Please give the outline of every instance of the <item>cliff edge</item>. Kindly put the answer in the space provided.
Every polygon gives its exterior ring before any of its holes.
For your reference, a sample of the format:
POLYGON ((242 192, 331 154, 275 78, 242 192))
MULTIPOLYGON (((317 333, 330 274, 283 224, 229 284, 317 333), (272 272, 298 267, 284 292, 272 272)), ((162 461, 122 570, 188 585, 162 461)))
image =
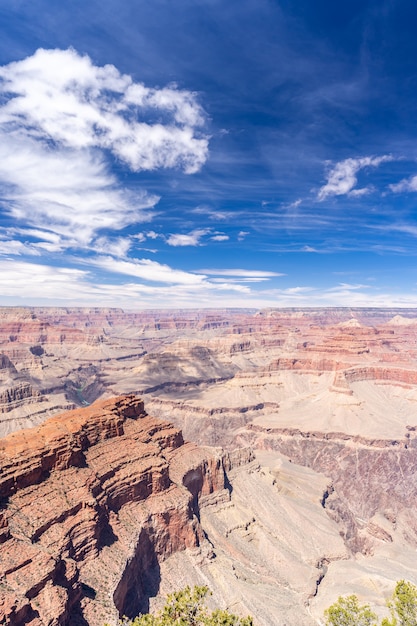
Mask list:
POLYGON ((190 548, 210 552, 199 522, 199 497, 227 487, 226 467, 231 461, 217 450, 203 448, 184 442, 180 429, 146 414, 142 400, 132 395, 97 402, 88 408, 71 411, 51 418, 38 427, 14 433, 0 440, 0 623, 12 625, 99 625, 123 615, 131 616, 148 609, 150 596, 157 592, 160 580, 159 563, 175 552, 190 548))

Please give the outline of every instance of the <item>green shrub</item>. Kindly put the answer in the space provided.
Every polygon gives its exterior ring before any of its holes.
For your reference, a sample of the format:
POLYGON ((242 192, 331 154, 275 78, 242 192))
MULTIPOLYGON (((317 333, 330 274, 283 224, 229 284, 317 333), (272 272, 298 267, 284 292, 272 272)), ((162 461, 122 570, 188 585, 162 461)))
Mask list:
POLYGON ((193 589, 188 586, 182 590, 169 595, 165 605, 156 615, 147 614, 141 615, 132 620, 124 619, 119 623, 124 626, 234 626, 253 626, 253 622, 251 617, 241 618, 224 610, 215 610, 210 613, 205 605, 204 600, 209 592, 208 587, 202 586, 195 586, 193 589))
MULTIPOLYGON (((369 605, 359 605, 357 596, 351 595, 346 597, 341 597, 325 611, 326 626, 377 626, 377 615, 371 611, 369 605)), ((417 587, 408 581, 400 580, 396 584, 391 600, 387 603, 391 614, 391 618, 384 618, 381 623, 381 626, 417 626, 417 587)))

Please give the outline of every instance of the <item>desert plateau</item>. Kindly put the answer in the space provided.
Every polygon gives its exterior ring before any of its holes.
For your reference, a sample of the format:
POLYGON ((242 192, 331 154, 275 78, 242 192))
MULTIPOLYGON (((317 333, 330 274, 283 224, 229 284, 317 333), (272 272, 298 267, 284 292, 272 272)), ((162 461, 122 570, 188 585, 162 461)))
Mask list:
POLYGON ((13 308, 0 309, 0 495, 0 624, 101 625, 157 608, 165 594, 188 584, 207 584, 213 593, 210 602, 241 615, 251 614, 258 626, 322 624, 324 610, 342 594, 355 593, 382 616, 395 581, 403 577, 417 584, 417 309, 341 309, 195 310, 127 312, 116 309, 13 308))

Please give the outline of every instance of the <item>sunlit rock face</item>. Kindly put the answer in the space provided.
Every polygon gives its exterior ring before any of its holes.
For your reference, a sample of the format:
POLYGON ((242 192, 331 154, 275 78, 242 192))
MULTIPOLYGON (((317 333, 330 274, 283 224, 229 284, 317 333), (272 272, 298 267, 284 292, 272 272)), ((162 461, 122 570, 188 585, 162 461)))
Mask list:
MULTIPOLYGON (((38 427, 9 435, 0 442, 0 521, 0 560, 2 572, 0 604, 0 621, 9 624, 99 624, 125 614, 133 616, 149 607, 149 596, 157 594, 160 578, 160 563, 178 550, 210 548, 198 518, 200 497, 224 491, 223 499, 228 495, 225 469, 231 467, 230 455, 184 443, 181 432, 170 424, 148 416, 141 401, 132 395, 95 403, 92 407, 73 411, 51 418, 38 427)), ((251 460, 248 453, 244 461, 251 460)))
MULTIPOLYGON (((103 606, 105 593, 116 613, 158 603, 160 594, 188 583, 211 584, 216 605, 237 607, 242 614, 253 613, 260 623, 315 624, 324 609, 342 593, 356 593, 383 615, 385 603, 399 577, 417 582, 417 569, 413 558, 417 544, 417 473, 417 310, 347 309, 122 312, 114 309, 0 309, 0 422, 2 435, 41 423, 51 415, 122 394, 141 394, 148 414, 174 424, 194 445, 193 452, 200 460, 189 465, 179 452, 184 446, 171 445, 164 454, 170 485, 166 490, 161 466, 161 499, 137 487, 142 509, 136 543, 141 548, 129 557, 131 566, 109 574, 109 586, 93 582, 96 562, 113 572, 114 536, 130 545, 122 527, 131 525, 130 490, 121 486, 107 491, 102 501, 111 502, 88 524, 97 529, 105 518, 111 529, 86 540, 81 530, 71 532, 83 558, 63 557, 69 574, 52 573, 48 583, 63 596, 62 623, 71 605, 79 612, 85 607, 103 606), (167 502, 175 484, 183 495, 174 499, 183 511, 161 516, 181 541, 172 547, 164 532, 156 533, 143 521, 144 502, 167 502), (254 450, 255 460, 246 450, 254 450)), ((2 517, 0 532, 5 545, 18 540, 2 517)), ((71 465, 59 472, 83 472, 78 451, 72 451, 71 465)), ((59 458, 69 458, 60 448, 59 458)))
MULTIPOLYGON (((310 409, 322 406, 329 421, 336 424, 339 413, 346 414, 346 403, 351 402, 347 413, 353 418, 354 428, 363 421, 362 413, 375 415, 367 424, 372 425, 381 406, 381 383, 396 385, 398 393, 390 401, 390 413, 407 413, 398 404, 409 404, 412 393, 407 387, 416 383, 415 364, 416 356, 417 310, 353 309, 266 310, 262 311, 229 310, 161 311, 127 312, 116 309, 11 308, 0 308, 0 434, 4 435, 14 430, 35 425, 53 414, 121 393, 140 393, 156 403, 154 410, 182 412, 182 423, 194 411, 228 411, 237 422, 261 415, 270 415, 279 404, 281 421, 299 421, 304 397, 310 409), (317 397, 313 408, 309 400, 313 395, 317 397)), ((222 440, 214 428, 213 437, 222 440)))

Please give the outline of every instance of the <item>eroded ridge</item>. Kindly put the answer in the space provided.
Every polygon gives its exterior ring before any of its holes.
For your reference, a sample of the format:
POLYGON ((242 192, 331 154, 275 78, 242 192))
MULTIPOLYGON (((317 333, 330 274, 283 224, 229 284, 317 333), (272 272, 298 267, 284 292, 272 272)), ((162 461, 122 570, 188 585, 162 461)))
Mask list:
POLYGON ((12 625, 77 624, 99 625, 122 614, 132 615, 148 608, 149 596, 157 593, 159 582, 159 563, 175 551, 198 547, 205 538, 198 520, 199 496, 227 488, 226 468, 230 461, 218 451, 210 451, 184 442, 180 429, 146 414, 142 400, 130 395, 96 403, 88 408, 76 410, 52 418, 36 428, 14 433, 0 441, 0 565, 0 622, 12 625))

